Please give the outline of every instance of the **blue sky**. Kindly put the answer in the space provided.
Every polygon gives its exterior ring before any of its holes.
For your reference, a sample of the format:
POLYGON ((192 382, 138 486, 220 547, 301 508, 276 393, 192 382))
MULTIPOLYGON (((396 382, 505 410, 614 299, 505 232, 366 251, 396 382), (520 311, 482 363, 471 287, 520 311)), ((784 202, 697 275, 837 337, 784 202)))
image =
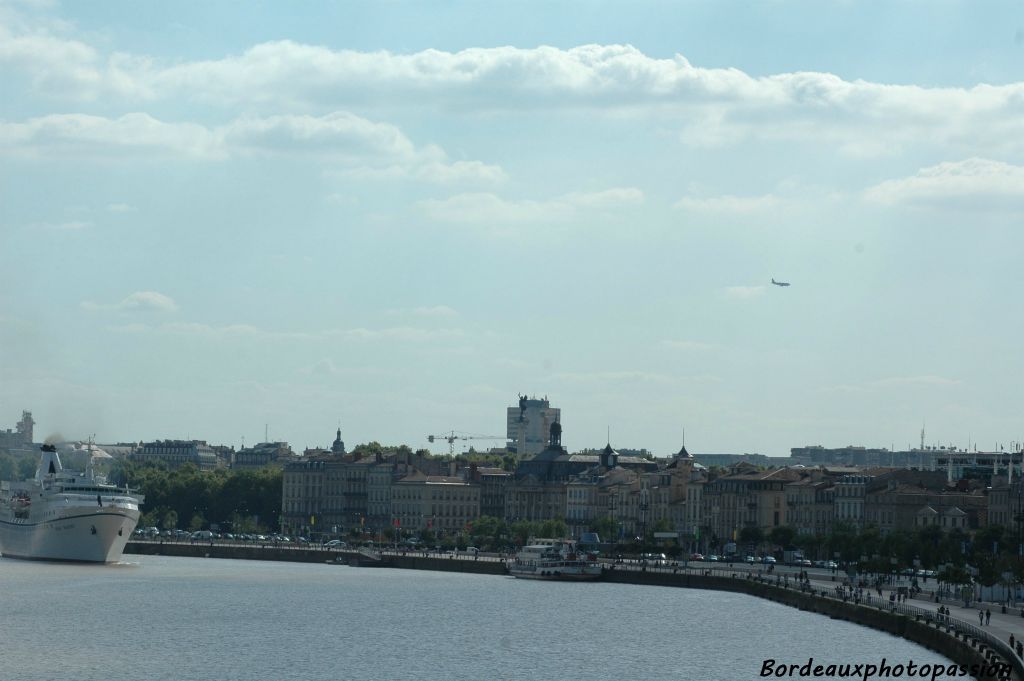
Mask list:
POLYGON ((782 454, 804 444, 907 446, 926 422, 929 442, 988 448, 1024 439, 1019 416, 1021 251, 1024 210, 1024 11, 1015 3, 532 3, 310 3, 299 13, 284 3, 58 3, 0 2, 0 197, 0 412, 12 426, 23 407, 34 410, 41 433, 115 441, 192 436, 230 445, 261 440, 264 428, 298 448, 328 443, 339 420, 346 440, 425 445, 426 435, 451 429, 504 436, 504 411, 520 392, 547 395, 561 410, 570 448, 603 445, 609 426, 614 445, 676 451, 684 426, 691 450, 782 454))

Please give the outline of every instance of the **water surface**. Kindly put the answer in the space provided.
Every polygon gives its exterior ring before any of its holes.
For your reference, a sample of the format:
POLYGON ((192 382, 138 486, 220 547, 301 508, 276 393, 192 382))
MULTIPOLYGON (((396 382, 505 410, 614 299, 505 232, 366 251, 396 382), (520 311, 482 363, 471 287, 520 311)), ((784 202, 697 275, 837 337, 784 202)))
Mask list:
POLYGON ((623 679, 729 681, 757 679, 765 658, 803 664, 810 656, 824 663, 951 663, 930 650, 890 635, 741 594, 635 585, 554 583, 485 575, 309 564, 132 555, 122 565, 92 566, 0 559, 0 678, 24 681, 204 681, 438 679, 542 681, 618 681, 623 679))

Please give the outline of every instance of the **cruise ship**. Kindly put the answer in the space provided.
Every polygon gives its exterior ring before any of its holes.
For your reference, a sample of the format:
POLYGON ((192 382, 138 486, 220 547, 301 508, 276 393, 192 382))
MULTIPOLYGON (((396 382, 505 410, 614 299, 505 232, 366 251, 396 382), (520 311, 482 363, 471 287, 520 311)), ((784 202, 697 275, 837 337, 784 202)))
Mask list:
POLYGON ((91 454, 85 472, 64 471, 55 446, 43 444, 40 461, 34 479, 22 482, 0 482, 0 555, 13 558, 108 563, 120 561, 125 546, 138 522, 144 497, 127 489, 108 484, 105 479, 94 473, 91 454))

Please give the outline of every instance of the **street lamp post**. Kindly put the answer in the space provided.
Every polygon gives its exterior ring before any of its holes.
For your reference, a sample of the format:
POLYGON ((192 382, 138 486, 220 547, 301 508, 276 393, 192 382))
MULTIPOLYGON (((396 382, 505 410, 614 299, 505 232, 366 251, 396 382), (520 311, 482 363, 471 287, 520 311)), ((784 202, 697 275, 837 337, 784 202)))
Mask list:
POLYGON ((618 544, 618 533, 617 504, 617 490, 610 490, 608 498, 609 518, 614 522, 614 543, 618 544))
MULTIPOLYGON (((1024 481, 1018 478, 1016 483, 1017 487, 1017 512, 1015 518, 1015 523, 1017 538, 1017 576, 1021 575, 1022 569, 1021 563, 1024 559, 1024 539, 1022 539, 1022 521, 1024 521, 1024 507, 1022 507, 1022 492, 1024 492, 1024 481)), ((1011 467, 1012 465, 1012 453, 1011 455, 1011 467)))
POLYGON ((640 501, 639 505, 641 525, 641 538, 643 543, 646 543, 647 512, 649 505, 648 490, 645 488, 640 490, 640 501))

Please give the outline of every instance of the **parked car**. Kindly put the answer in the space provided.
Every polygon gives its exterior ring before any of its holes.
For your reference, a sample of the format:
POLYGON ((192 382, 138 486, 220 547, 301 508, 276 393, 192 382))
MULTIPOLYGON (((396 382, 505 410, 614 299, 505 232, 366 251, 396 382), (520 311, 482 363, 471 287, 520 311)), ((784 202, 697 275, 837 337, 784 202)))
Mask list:
POLYGON ((693 553, 689 555, 689 560, 697 561, 701 561, 705 560, 705 558, 703 554, 699 553, 693 553))
POLYGON ((763 564, 768 564, 773 565, 777 563, 776 559, 772 556, 765 556, 761 559, 763 564))
POLYGON ((709 562, 719 562, 720 560, 719 556, 714 554, 713 554, 706 556, 705 560, 709 562))
POLYGON ((325 543, 324 546, 330 548, 344 548, 348 545, 345 542, 337 539, 333 539, 325 543))

